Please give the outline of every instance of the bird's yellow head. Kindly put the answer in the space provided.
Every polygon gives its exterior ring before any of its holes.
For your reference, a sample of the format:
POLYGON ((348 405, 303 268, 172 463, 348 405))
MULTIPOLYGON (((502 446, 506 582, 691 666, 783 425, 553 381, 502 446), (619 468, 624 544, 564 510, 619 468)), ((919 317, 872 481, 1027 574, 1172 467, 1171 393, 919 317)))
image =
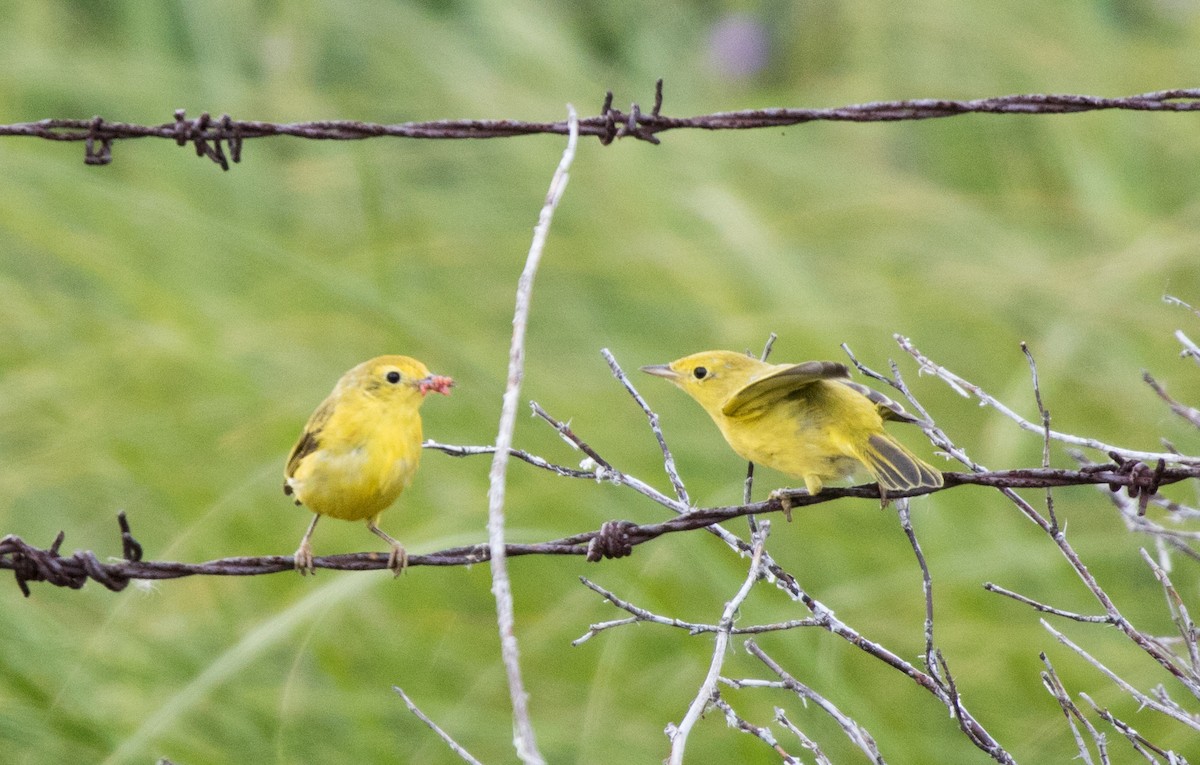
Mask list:
POLYGON ((453 378, 431 374, 424 364, 410 357, 399 355, 387 355, 374 358, 360 364, 347 372, 336 385, 335 394, 354 390, 382 400, 408 399, 421 400, 430 390, 449 396, 449 389, 454 385, 453 378))
POLYGON ((715 350, 693 354, 663 365, 647 366, 640 368, 644 372, 667 379, 687 393, 711 413, 720 412, 722 404, 761 373, 772 366, 740 352, 715 350))

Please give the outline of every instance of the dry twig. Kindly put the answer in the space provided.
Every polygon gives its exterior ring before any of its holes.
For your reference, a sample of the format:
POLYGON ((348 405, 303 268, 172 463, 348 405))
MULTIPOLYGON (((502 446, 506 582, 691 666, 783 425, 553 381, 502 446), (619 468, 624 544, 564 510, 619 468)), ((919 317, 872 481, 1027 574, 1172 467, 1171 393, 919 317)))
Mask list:
POLYGON ((728 726, 753 736, 761 740, 779 754, 784 765, 802 765, 799 759, 787 752, 780 744, 769 727, 756 726, 739 716, 735 711, 718 693, 714 692, 712 704, 724 714, 728 726))
POLYGON ((1130 725, 1116 717, 1107 709, 1100 706, 1086 693, 1080 692, 1079 696, 1089 703, 1099 716, 1111 725, 1127 739, 1134 751, 1141 755, 1148 761, 1157 765, 1158 761, 1153 755, 1157 755, 1163 758, 1166 765, 1187 765, 1188 760, 1178 753, 1164 749, 1154 744, 1142 736, 1130 725))
POLYGON ((728 631, 730 635, 759 634, 767 632, 782 631, 804 627, 818 626, 812 618, 800 619, 777 623, 736 627, 684 621, 676 618, 658 615, 627 601, 584 577, 580 577, 581 582, 587 587, 600 595, 615 606, 630 613, 632 617, 592 624, 586 633, 572 642, 572 645, 577 646, 606 630, 639 622, 649 622, 684 629, 692 635, 728 631))
POLYGON ((752 640, 747 640, 744 645, 747 651, 761 661, 767 668, 780 677, 784 686, 802 699, 815 704, 837 722, 849 740, 865 754, 876 765, 887 765, 873 737, 859 724, 839 709, 830 701, 791 675, 752 640))
POLYGON ((489 506, 488 525, 493 591, 497 608, 497 622, 514 715, 514 742, 519 758, 529 765, 541 765, 545 762, 538 749, 528 707, 528 699, 521 675, 515 631, 511 584, 507 572, 504 511, 506 471, 512 442, 521 383, 524 375, 525 340, 534 280, 542 255, 552 219, 569 179, 568 171, 574 157, 578 136, 578 123, 574 108, 568 106, 569 140, 552 179, 517 288, 507 380, 489 480, 488 502, 489 506))
POLYGON ((1139 690, 1126 680, 1122 678, 1061 632, 1055 629, 1043 619, 1040 624, 1060 642, 1070 648, 1105 675, 1124 691, 1131 696, 1141 705, 1166 715, 1195 730, 1200 731, 1200 715, 1188 713, 1172 701, 1153 698, 1139 690))
POLYGON ((736 613, 749 594, 755 583, 764 576, 763 561, 763 551, 770 524, 764 524, 752 540, 753 554, 746 578, 736 594, 726 604, 721 614, 708 673, 679 725, 670 725, 667 729, 668 736, 671 740, 670 765, 682 765, 688 737, 692 729, 710 703, 716 699, 717 687, 736 613))
POLYGON ((411 713, 437 734, 451 749, 461 759, 471 765, 483 765, 443 729, 439 726, 421 710, 415 704, 402 688, 393 685, 393 690, 402 698, 411 713))
MULTIPOLYGON (((1022 417, 998 399, 986 392, 983 388, 960 377, 921 353, 908 338, 896 334, 897 343, 918 362, 922 373, 929 373, 943 380, 953 390, 967 398, 974 396, 981 404, 990 406, 1013 421, 1022 429, 1044 435, 1048 431, 1043 424, 1032 422, 1022 417)), ((1176 464, 1200 465, 1200 457, 1171 453, 1149 452, 1111 445, 1097 440, 1049 430, 1049 437, 1057 441, 1079 447, 1097 450, 1107 454, 1115 453, 1126 459, 1153 463, 1159 460, 1176 464)))
POLYGON ((1076 743, 1079 752, 1078 759, 1086 765, 1094 765, 1088 746, 1080 731, 1080 725, 1088 732, 1097 748, 1100 765, 1108 765, 1107 743, 1105 738, 1087 719, 1073 702, 1045 653, 1039 655, 1046 668, 1041 674, 1043 685, 1056 700, 1063 712, 1076 743))

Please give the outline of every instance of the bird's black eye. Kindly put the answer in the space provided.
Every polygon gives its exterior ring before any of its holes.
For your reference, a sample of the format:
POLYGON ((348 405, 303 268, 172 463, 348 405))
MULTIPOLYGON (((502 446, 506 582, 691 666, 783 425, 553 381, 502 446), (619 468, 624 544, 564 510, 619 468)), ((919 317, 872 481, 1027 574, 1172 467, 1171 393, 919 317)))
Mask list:
POLYGON ((386 380, 390 383, 394 384, 400 382, 401 378, 401 374, 397 371, 393 370, 388 372, 386 376, 386 380))
POLYGON ((699 380, 703 379, 708 375, 708 370, 702 366, 694 368, 693 373, 694 377, 699 380))

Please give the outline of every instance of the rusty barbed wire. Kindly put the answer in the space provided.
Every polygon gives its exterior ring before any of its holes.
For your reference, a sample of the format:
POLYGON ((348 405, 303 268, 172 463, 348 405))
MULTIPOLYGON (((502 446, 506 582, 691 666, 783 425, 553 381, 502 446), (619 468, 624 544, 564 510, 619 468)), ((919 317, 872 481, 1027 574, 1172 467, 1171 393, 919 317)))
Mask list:
MULTIPOLYGON (((1170 89, 1114 98, 1073 94, 1016 94, 968 100, 930 99, 883 101, 824 108, 773 108, 723 112, 681 118, 662 115, 663 87, 661 78, 656 84, 653 108, 646 114, 636 101, 625 111, 613 107, 613 92, 607 92, 598 115, 579 119, 579 134, 597 137, 604 146, 626 137, 658 144, 658 134, 675 129, 736 130, 785 127, 820 121, 887 122, 935 119, 969 114, 1065 114, 1104 110, 1175 112, 1200 111, 1200 89, 1170 89)), ((89 119, 52 119, 0 125, 0 136, 25 136, 54 141, 85 142, 85 164, 104 165, 112 162, 112 145, 115 141, 143 138, 169 138, 181 146, 192 144, 198 156, 206 156, 225 170, 240 161, 244 140, 280 136, 319 140, 360 140, 383 137, 451 140, 501 138, 538 134, 567 135, 568 121, 530 122, 515 120, 440 120, 386 124, 347 120, 330 120, 290 123, 234 120, 227 114, 215 119, 207 112, 192 120, 179 108, 172 122, 152 126, 110 121, 98 115, 89 119)))
MULTIPOLYGON (((224 576, 250 576, 294 571, 292 555, 223 558, 201 563, 142 560, 142 547, 133 537, 123 512, 118 515, 124 558, 103 562, 90 549, 63 556, 58 553, 65 536, 61 531, 48 548, 39 548, 12 534, 0 539, 0 570, 12 570, 23 595, 30 596, 29 582, 42 581, 61 587, 80 589, 91 579, 114 591, 122 591, 132 579, 159 580, 201 575, 224 576)), ((628 556, 634 547, 668 534, 703 528, 741 516, 784 511, 783 498, 792 510, 848 497, 880 499, 878 486, 870 484, 850 487, 828 487, 813 497, 801 490, 779 494, 759 503, 698 509, 658 523, 641 524, 620 520, 607 521, 600 529, 541 543, 505 545, 508 557, 535 555, 582 555, 591 561, 628 556)), ((1113 492, 1123 487, 1134 497, 1153 494, 1159 486, 1200 478, 1200 464, 1138 469, 1127 461, 1113 464, 1090 465, 1078 470, 1047 468, 1006 470, 982 473, 944 472, 945 486, 887 494, 891 500, 971 485, 998 488, 1044 489, 1078 485, 1107 485, 1113 492)), ((409 557, 409 567, 474 565, 491 558, 487 542, 409 557)), ((380 553, 355 553, 319 557, 314 560, 316 568, 347 571, 386 569, 388 556, 380 553)))

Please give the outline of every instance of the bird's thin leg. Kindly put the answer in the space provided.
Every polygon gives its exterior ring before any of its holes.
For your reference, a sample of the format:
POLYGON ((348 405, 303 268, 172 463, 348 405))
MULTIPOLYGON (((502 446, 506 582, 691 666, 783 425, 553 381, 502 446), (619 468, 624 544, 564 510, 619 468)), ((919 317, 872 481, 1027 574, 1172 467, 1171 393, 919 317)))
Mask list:
POLYGON ((388 563, 388 567, 397 578, 407 568, 407 552, 401 543, 380 529, 376 524, 377 518, 367 521, 367 526, 370 531, 388 543, 391 548, 388 563))
POLYGON ((321 516, 315 513, 313 519, 303 537, 299 547, 294 556, 294 561, 295 569, 303 575, 307 574, 311 574, 315 575, 310 539, 321 516))

